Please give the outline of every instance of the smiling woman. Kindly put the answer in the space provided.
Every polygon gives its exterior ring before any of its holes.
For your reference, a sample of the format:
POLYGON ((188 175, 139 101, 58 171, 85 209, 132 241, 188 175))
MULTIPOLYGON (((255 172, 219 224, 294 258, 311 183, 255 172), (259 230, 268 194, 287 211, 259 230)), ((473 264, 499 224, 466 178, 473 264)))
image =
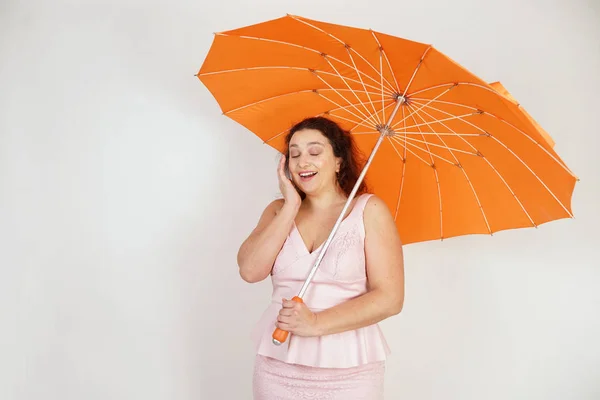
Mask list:
MULTIPOLYGON (((328 168, 328 164, 322 165, 328 160, 324 155, 329 146, 335 161, 335 175, 331 175, 335 181, 331 187, 339 186, 346 196, 349 196, 352 189, 358 178, 363 161, 361 156, 351 136, 341 129, 339 125, 329 119, 321 117, 315 117, 306 119, 297 124, 291 129, 286 138, 288 149, 287 157, 289 162, 286 166, 286 172, 296 172, 296 176, 303 179, 293 179, 302 199, 306 196, 304 186, 299 184, 308 180, 299 174, 304 173, 315 174, 319 171, 302 171, 303 163, 307 160, 299 157, 305 155, 315 163, 316 168, 328 168)), ((361 194, 367 191, 364 180, 358 190, 357 194, 361 194)))
POLYGON ((256 354, 254 377, 254 400, 314 398, 375 400, 383 398, 385 361, 390 349, 377 323, 402 311, 404 296, 404 273, 402 247, 393 219, 385 204, 362 184, 327 251, 304 299, 300 302, 289 300, 300 288, 340 214, 360 174, 361 161, 351 136, 331 120, 319 117, 304 120, 293 127, 287 135, 287 154, 282 157, 278 170, 280 187, 283 197, 267 206, 256 227, 240 248, 238 255, 240 274, 246 282, 259 282, 271 275, 273 286, 272 304, 266 309, 253 334, 256 354), (276 327, 290 333, 290 339, 279 346, 273 345, 271 334, 276 327))

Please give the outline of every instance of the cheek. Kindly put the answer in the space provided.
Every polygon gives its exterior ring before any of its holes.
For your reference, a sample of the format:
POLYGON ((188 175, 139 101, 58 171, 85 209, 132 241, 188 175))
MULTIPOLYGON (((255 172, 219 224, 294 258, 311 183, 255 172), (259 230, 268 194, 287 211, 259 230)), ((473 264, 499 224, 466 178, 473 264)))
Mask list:
POLYGON ((317 156, 318 157, 313 157, 312 162, 312 164, 320 170, 324 168, 326 165, 326 164, 322 158, 317 156))
POLYGON ((331 171, 335 170, 336 166, 335 164, 335 160, 329 159, 331 158, 320 157, 318 161, 316 161, 316 163, 320 169, 327 171, 331 171))

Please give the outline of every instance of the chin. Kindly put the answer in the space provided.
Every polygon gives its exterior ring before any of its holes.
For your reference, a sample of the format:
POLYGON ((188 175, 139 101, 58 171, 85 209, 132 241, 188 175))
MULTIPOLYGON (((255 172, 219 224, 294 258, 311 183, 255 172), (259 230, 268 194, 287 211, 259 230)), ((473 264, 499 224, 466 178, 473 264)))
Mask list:
POLYGON ((305 195, 310 196, 316 196, 320 194, 321 193, 326 192, 328 188, 323 186, 320 186, 316 187, 308 187, 310 188, 303 187, 299 187, 300 189, 305 195))
POLYGON ((301 186, 299 184, 298 188, 306 195, 313 195, 317 193, 318 191, 317 189, 313 187, 309 187, 301 186))

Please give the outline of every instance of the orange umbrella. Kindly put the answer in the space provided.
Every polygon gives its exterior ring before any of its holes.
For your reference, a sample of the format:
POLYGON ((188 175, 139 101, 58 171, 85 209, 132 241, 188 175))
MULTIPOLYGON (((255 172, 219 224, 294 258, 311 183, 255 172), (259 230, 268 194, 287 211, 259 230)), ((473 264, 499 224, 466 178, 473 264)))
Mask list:
MULTIPOLYGON (((325 116, 335 121, 352 134, 363 153, 370 155, 357 184, 366 178, 371 191, 386 202, 395 218, 401 239, 404 244, 471 234, 489 234, 510 228, 533 227, 557 219, 572 217, 571 198, 577 178, 555 152, 553 140, 518 103, 500 83, 488 84, 430 45, 411 41, 369 30, 343 26, 288 15, 281 18, 238 29, 215 34, 214 41, 197 76, 212 93, 225 115, 242 124, 268 144, 281 152, 285 152, 285 134, 294 123, 311 116, 325 116)), ((353 191, 297 298, 300 301, 356 191, 353 191)))

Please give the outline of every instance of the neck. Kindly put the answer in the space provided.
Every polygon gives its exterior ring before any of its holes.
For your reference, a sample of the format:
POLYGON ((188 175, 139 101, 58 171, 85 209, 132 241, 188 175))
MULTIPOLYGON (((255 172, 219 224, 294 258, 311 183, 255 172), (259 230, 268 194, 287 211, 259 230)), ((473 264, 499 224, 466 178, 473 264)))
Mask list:
POLYGON ((313 195, 306 195, 305 201, 308 207, 312 209, 326 209, 330 207, 335 204, 347 201, 347 196, 337 185, 330 190, 326 191, 313 195))

